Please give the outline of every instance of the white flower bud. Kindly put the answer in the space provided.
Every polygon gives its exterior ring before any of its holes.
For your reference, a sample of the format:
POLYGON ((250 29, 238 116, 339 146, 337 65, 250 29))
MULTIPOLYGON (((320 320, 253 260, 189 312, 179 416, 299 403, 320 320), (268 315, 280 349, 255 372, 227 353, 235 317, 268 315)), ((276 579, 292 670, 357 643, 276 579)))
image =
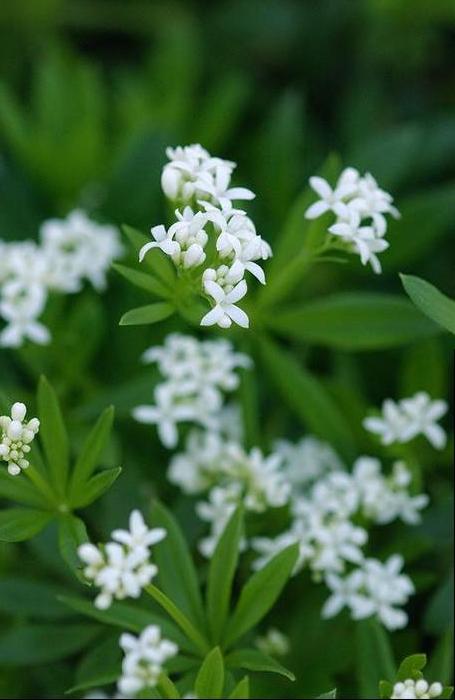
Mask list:
POLYGON ((17 440, 21 438, 23 428, 21 422, 17 420, 12 420, 7 429, 8 437, 12 440, 17 440))
POLYGON ((183 259, 183 263, 185 268, 195 267, 203 263, 206 257, 205 253, 201 246, 195 243, 193 243, 184 254, 183 259))
POLYGON ((178 196, 179 191, 181 182, 181 173, 175 168, 166 164, 162 172, 161 179, 161 186, 165 196, 174 201, 178 196))
POLYGON ((11 416, 14 421, 17 421, 22 422, 24 419, 27 411, 26 407, 23 403, 17 402, 15 403, 14 403, 11 409, 11 416))

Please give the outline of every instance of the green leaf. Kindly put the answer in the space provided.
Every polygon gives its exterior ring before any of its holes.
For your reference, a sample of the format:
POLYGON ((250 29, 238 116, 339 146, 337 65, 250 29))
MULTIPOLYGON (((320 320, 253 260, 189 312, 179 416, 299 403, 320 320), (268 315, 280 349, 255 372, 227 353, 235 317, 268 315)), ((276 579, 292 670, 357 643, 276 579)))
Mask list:
POLYGON ((134 325, 143 325, 157 323, 171 316, 175 311, 175 307, 171 304, 167 302, 156 302, 156 303, 140 307, 138 307, 127 312, 121 317, 119 325, 123 326, 134 325))
POLYGON ((394 678, 396 670, 388 634, 376 619, 371 618, 357 622, 355 630, 357 655, 356 656, 356 670, 358 685, 358 692, 361 697, 376 697, 380 680, 394 678))
POLYGON ((165 617, 153 611, 124 603, 116 601, 106 610, 101 610, 95 607, 93 602, 79 597, 61 596, 60 600, 71 609, 104 624, 113 626, 125 631, 129 631, 138 634, 148 625, 154 624, 160 627, 164 635, 177 643, 180 649, 194 653, 194 646, 189 644, 176 626, 165 617))
POLYGON ((293 544, 285 549, 273 558, 265 567, 253 574, 243 588, 237 605, 228 624, 225 641, 225 645, 229 646, 263 618, 275 603, 292 572, 298 557, 299 549, 297 544, 293 544))
POLYGON ((32 618, 55 620, 70 616, 71 612, 64 607, 58 600, 64 589, 48 581, 31 580, 20 576, 2 576, 0 583, 0 611, 10 615, 28 616, 32 618))
POLYGON ((240 506, 233 513, 217 545, 211 560, 208 577, 207 596, 207 615, 214 640, 219 641, 228 614, 233 580, 239 556, 239 545, 243 527, 243 511, 240 506))
POLYGON ((65 492, 69 466, 69 448, 67 432, 62 416, 58 400, 55 392, 45 377, 41 376, 38 387, 38 407, 40 422, 40 437, 44 450, 47 463, 50 469, 54 484, 62 496, 65 492))
POLYGON ((302 421, 309 431, 331 443, 346 459, 351 459, 355 453, 355 444, 352 432, 344 414, 320 381, 300 364, 290 353, 280 348, 278 344, 266 339, 262 339, 261 344, 262 357, 266 368, 273 383, 281 394, 283 399, 302 421))
POLYGON ((24 473, 12 477, 5 469, 1 468, 0 473, 0 497, 6 499, 18 502, 30 506, 40 508, 45 508, 50 503, 44 498, 42 494, 37 491, 24 473))
POLYGON ((23 666, 50 663, 68 657, 86 648, 87 644, 99 633, 99 627, 92 625, 67 624, 41 625, 27 624, 12 628, 0 636, 0 664, 7 666, 23 666))
POLYGON ((332 690, 326 693, 322 694, 318 696, 317 695, 318 699, 332 699, 337 697, 337 691, 336 689, 332 689, 332 690))
POLYGON ((171 294, 171 290, 158 279, 149 273, 143 272, 118 263, 115 263, 111 266, 122 276, 135 286, 159 297, 169 298, 171 294))
POLYGON ((75 496, 71 503, 74 508, 80 508, 85 507, 101 497, 111 486, 116 480, 122 472, 122 467, 118 467, 101 471, 101 472, 89 479, 85 486, 81 487, 79 496, 75 496))
POLYGON ((203 636, 184 613, 176 606, 174 602, 159 589, 155 586, 151 584, 145 588, 146 592, 162 607, 180 628, 191 642, 192 641, 200 654, 206 654, 208 645, 203 636))
POLYGON ((155 502, 152 509, 150 520, 152 527, 163 527, 167 533, 166 537, 154 547, 154 559, 158 567, 158 580, 162 589, 200 630, 205 628, 205 618, 199 586, 196 572, 186 541, 176 520, 170 511, 161 502, 155 502))
POLYGON ((237 700, 245 699, 249 700, 250 694, 249 679, 246 675, 237 685, 229 696, 230 699, 239 699, 237 700))
POLYGON ((98 688, 116 682, 121 674, 121 665, 122 653, 117 638, 110 638, 101 643, 97 643, 83 658, 77 670, 76 679, 76 685, 69 692, 75 692, 92 688, 98 688))
POLYGON ((454 635, 453 625, 452 625, 440 639, 437 644, 427 668, 426 674, 429 678, 438 679, 444 685, 448 684, 452 681, 453 669, 454 635))
POLYGON ((114 416, 114 407, 111 406, 105 409, 92 429, 84 443, 80 455, 76 461, 71 480, 70 497, 71 500, 75 499, 80 493, 84 493, 85 484, 92 475, 100 459, 109 439, 111 433, 114 416))
POLYGON ((396 681, 403 681, 407 679, 411 679, 416 680, 421 677, 421 671, 426 666, 427 658, 425 654, 415 654, 405 658, 400 665, 396 677, 396 681))
POLYGON ((387 681, 381 680, 379 684, 379 688, 380 696, 381 699, 390 699, 393 693, 393 685, 391 682, 387 681))
POLYGON ((267 317, 268 326, 281 335, 295 340, 328 346, 337 349, 351 351, 359 351, 376 350, 413 343, 417 340, 437 334, 438 330, 436 326, 422 317, 408 301, 397 296, 385 294, 374 294, 366 293, 344 293, 332 295, 295 308, 285 308, 267 317))
POLYGON ((83 583, 87 584, 82 572, 82 564, 77 553, 78 547, 89 540, 86 528, 84 522, 79 518, 71 514, 68 514, 61 517, 58 524, 58 537, 59 549, 62 557, 76 577, 83 583))
POLYGON ((404 287, 407 293, 416 306, 428 317, 441 326, 453 334, 455 334, 455 300, 451 299, 439 291, 436 287, 424 280, 414 276, 406 275, 400 275, 404 287))
POLYGON ((215 647, 206 656, 197 676, 195 684, 195 691, 198 698, 221 698, 224 684, 224 667, 222 655, 219 647, 215 647))
POLYGON ((53 516, 52 513, 38 510, 19 508, 4 509, 0 513, 0 541, 11 542, 17 542, 30 539, 38 533, 49 523, 53 516))
POLYGON ((226 666, 229 668, 241 668, 247 670, 261 672, 271 672, 286 677, 291 681, 295 681, 295 675, 273 658, 255 649, 246 648, 237 650, 229 654, 226 659, 226 666))

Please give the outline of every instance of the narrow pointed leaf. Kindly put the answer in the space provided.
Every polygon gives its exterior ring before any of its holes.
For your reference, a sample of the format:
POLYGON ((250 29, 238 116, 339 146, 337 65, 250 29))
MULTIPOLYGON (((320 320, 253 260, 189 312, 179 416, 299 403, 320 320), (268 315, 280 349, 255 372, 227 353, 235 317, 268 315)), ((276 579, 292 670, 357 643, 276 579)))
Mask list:
POLYGON ((199 629, 203 629, 205 625, 205 618, 200 590, 196 572, 186 541, 176 520, 169 510, 161 502, 156 502, 153 506, 150 518, 152 527, 163 527, 167 533, 166 537, 153 548, 154 559, 158 567, 158 580, 161 588, 191 620, 199 629))
POLYGON ((68 514, 60 518, 58 526, 58 539, 60 552, 62 557, 76 577, 83 583, 87 584, 82 572, 82 564, 78 556, 77 551, 78 547, 89 540, 86 528, 84 522, 79 518, 71 514, 68 514))
POLYGON ((197 676, 195 684, 195 690, 198 698, 221 698, 224 684, 224 668, 223 659, 219 647, 215 647, 206 656, 197 676))
POLYGON ((171 294, 171 290, 161 281, 149 272, 143 272, 118 263, 117 263, 112 266, 117 272, 135 286, 159 297, 168 298, 171 294))
POLYGON ((39 510, 35 510, 22 508, 11 508, 0 511, 0 541, 11 542, 17 542, 30 539, 37 534, 49 523, 53 516, 52 513, 39 510))
POLYGON ((211 560, 209 571, 207 593, 207 610, 210 627, 214 640, 218 641, 226 621, 228 612, 234 574, 236 569, 239 555, 239 546, 243 525, 243 514, 241 508, 237 508, 231 517, 218 543, 211 560))
POLYGON ((87 506, 102 496, 112 485, 118 478, 122 471, 121 467, 104 470, 89 479, 87 483, 83 487, 81 486, 78 494, 70 504, 75 508, 81 508, 87 506))
POLYGON ((425 654, 415 654, 405 658, 399 666, 396 678, 397 681, 403 681, 407 679, 418 679, 418 673, 426 666, 427 658, 425 654))
POLYGON ((384 679, 394 679, 396 670, 389 637, 386 631, 376 619, 370 619, 358 621, 355 628, 357 656, 356 669, 359 693, 363 697, 375 697, 378 691, 379 682, 384 679))
POLYGON ((227 627, 225 645, 228 646, 242 636, 265 616, 277 600, 293 570, 298 556, 298 544, 293 544, 274 557, 264 568, 253 574, 242 590, 239 600, 227 627))
POLYGON ((415 276, 405 275, 401 275, 401 279, 404 287, 407 293, 416 306, 429 318, 453 334, 455 334, 455 301, 441 292, 434 286, 428 282, 415 276))
POLYGON ((39 381, 38 392, 38 406, 40 423, 40 437, 44 450, 46 460, 50 470, 53 482, 60 493, 64 494, 67 481, 69 465, 69 448, 67 432, 62 416, 58 399, 53 389, 46 378, 42 376, 39 381))
POLYGON ((8 500, 15 501, 22 504, 38 508, 46 508, 49 504, 42 494, 38 492, 30 482, 25 474, 14 476, 9 475, 3 467, 0 471, 0 497, 8 500))
POLYGON ((245 699, 249 700, 250 694, 249 679, 246 675, 237 685, 229 696, 230 699, 239 699, 237 700, 245 699))
POLYGON ((72 498, 77 494, 78 489, 84 491, 81 489, 92 475, 100 459, 108 441, 112 428, 114 416, 114 408, 111 406, 104 410, 93 428, 86 439, 81 452, 76 462, 72 476, 70 493, 72 498))
POLYGON ((125 313, 120 320, 120 326, 139 325, 145 325, 159 322, 171 316, 175 311, 175 307, 171 304, 167 302, 157 302, 157 303, 135 308, 125 313))
POLYGON ((226 659, 226 666, 229 668, 241 668, 247 670, 259 672, 271 672, 285 677, 292 681, 296 681, 294 674, 283 666, 273 658, 255 649, 246 648, 237 650, 229 654, 226 659))
POLYGON ((261 343, 262 358, 272 380, 283 399, 302 421, 311 432, 329 442, 348 460, 355 455, 355 443, 352 431, 343 413, 319 379, 305 368, 288 352, 272 341, 263 339, 261 343))

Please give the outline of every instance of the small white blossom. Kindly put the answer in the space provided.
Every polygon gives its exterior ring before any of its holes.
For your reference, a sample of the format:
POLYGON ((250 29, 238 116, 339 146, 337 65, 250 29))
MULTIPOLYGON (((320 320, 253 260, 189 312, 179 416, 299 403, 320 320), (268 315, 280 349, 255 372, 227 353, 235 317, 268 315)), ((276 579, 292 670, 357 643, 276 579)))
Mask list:
POLYGON ((30 451, 30 445, 39 430, 39 421, 36 417, 28 421, 25 420, 27 409, 24 403, 17 402, 12 405, 10 416, 0 416, 0 461, 6 461, 8 472, 13 476, 20 474, 21 470, 29 468, 29 462, 26 456, 30 451))
POLYGON ((204 282, 204 289, 207 295, 211 297, 215 303, 214 307, 201 319, 201 326, 219 325, 222 328, 229 328, 233 322, 244 328, 249 328, 249 319, 246 313, 236 305, 247 293, 247 285, 244 279, 242 280, 229 290, 230 285, 221 286, 218 282, 207 279, 204 282))
POLYGON ((78 549, 78 556, 84 564, 84 575, 102 590, 95 600, 95 606, 101 609, 107 609, 115 599, 121 600, 128 597, 138 598, 144 587, 148 585, 157 573, 158 569, 155 564, 151 562, 151 546, 162 540, 166 535, 166 531, 161 528, 148 529, 140 512, 136 510, 131 513, 129 521, 130 530, 115 530, 112 534, 112 540, 106 544, 98 547, 90 543, 84 543, 78 549))
POLYGON ((330 210, 336 217, 335 223, 328 228, 328 232, 339 239, 346 250, 359 255, 363 265, 370 263, 375 273, 381 273, 381 265, 377 254, 381 253, 389 247, 389 243, 385 240, 387 225, 385 215, 390 214, 396 218, 400 215, 393 205, 391 195, 379 188, 377 182, 369 172, 362 177, 355 168, 346 168, 341 174, 334 189, 321 177, 310 177, 310 184, 320 197, 320 200, 311 205, 306 212, 305 216, 310 219, 317 218, 330 210))
POLYGON ((256 647, 263 653, 273 657, 276 656, 286 656, 290 650, 290 642, 288 637, 281 631, 275 628, 269 628, 265 635, 257 637, 255 641, 256 647))
POLYGON ((410 596, 414 591, 414 587, 409 577, 400 573, 403 565, 403 558, 399 555, 393 555, 384 563, 374 559, 367 559, 360 568, 351 573, 344 579, 334 574, 326 576, 326 582, 333 594, 324 605, 323 612, 323 617, 331 617, 335 615, 344 607, 348 607, 354 619, 361 619, 376 615, 385 627, 391 630, 402 628, 406 626, 408 618, 406 613, 398 607, 406 604, 410 596))
POLYGON ((223 392, 233 391, 239 384, 237 369, 251 367, 251 360, 245 355, 235 352, 230 342, 222 340, 199 341, 195 338, 178 334, 172 334, 167 337, 163 346, 155 346, 145 351, 142 358, 146 362, 157 362, 160 371, 164 376, 164 381, 156 386, 154 394, 155 404, 135 407, 132 414, 139 422, 156 424, 160 438, 164 445, 170 448, 175 447, 178 441, 178 424, 185 421, 192 421, 208 429, 218 429, 223 402, 223 392))
POLYGON ((419 392, 412 397, 401 400, 397 403, 390 399, 386 399, 382 405, 382 417, 367 417, 363 423, 365 429, 380 436, 382 444, 387 445, 395 442, 402 443, 408 442, 420 434, 424 435, 435 449, 444 449, 446 442, 446 433, 437 423, 448 410, 447 402, 440 400, 434 400, 425 392, 419 392))
POLYGON ((124 654, 122 665, 122 675, 118 683, 118 690, 127 697, 134 697, 141 691, 147 688, 154 688, 157 684, 167 661, 178 653, 178 646, 169 640, 162 638, 160 628, 155 625, 148 625, 138 637, 128 633, 122 634, 119 642, 124 654))
POLYGON ((441 697, 443 690, 443 685, 439 682, 435 682, 431 684, 422 678, 417 680, 409 679, 395 683, 393 687, 393 691, 390 697, 393 699, 409 699, 428 698, 426 699, 441 697))

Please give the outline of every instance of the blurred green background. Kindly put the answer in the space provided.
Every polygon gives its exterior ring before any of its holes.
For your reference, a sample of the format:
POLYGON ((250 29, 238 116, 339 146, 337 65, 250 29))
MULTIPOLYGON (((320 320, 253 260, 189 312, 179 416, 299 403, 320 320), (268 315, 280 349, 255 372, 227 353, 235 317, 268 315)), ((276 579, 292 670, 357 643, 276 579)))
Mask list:
MULTIPOLYGON (((218 155, 238 161, 239 180, 259 194, 251 209, 259 231, 272 242, 277 239, 294 200, 330 153, 338 152, 344 164, 371 170, 381 186, 392 192, 403 219, 390 225, 390 249, 383 257, 385 274, 378 279, 352 259, 347 265, 319 266, 295 293, 296 300, 334 291, 358 289, 402 293, 397 272, 417 273, 454 297, 455 161, 455 3, 451 0, 221 0, 217 2, 165 0, 1 0, 0 7, 0 238, 8 240, 35 238, 41 221, 81 205, 101 220, 143 228, 164 221, 167 215, 159 185, 165 146, 199 142, 218 155)), ((124 475, 111 493, 86 515, 92 531, 102 537, 139 502, 145 505, 153 491, 173 503, 194 539, 198 526, 187 499, 180 499, 163 478, 168 457, 153 434, 129 420, 131 407, 150 398, 155 372, 139 366, 140 352, 179 326, 172 320, 153 328, 117 329, 120 313, 141 302, 141 294, 111 275, 109 291, 103 298, 88 290, 78 296, 53 299, 45 315, 55 340, 48 349, 28 347, 14 353, 0 351, 0 387, 4 395, 32 401, 37 377, 44 370, 58 389, 72 427, 75 447, 99 411, 111 401, 118 410, 117 434, 105 465, 124 464, 124 475)), ((98 627, 73 633, 73 644, 65 645, 58 632, 72 614, 61 607, 48 606, 39 620, 27 613, 26 597, 12 605, 15 575, 77 587, 55 552, 52 531, 24 547, 0 546, 0 568, 5 584, 0 595, 0 624, 11 635, 0 639, 0 696, 55 698, 74 683, 74 670, 89 639, 103 640, 107 632, 98 627), (53 639, 53 653, 39 655, 40 639, 53 639), (39 627, 38 637, 21 636, 24 624, 39 627)), ((450 557, 449 448, 444 455, 422 457, 431 474, 432 505, 421 528, 392 530, 387 542, 375 542, 376 552, 404 551, 419 592, 410 607, 412 625, 392 638, 397 657, 417 651, 429 651, 435 659, 433 670, 450 676, 450 557)), ((267 697, 311 697, 338 684, 347 697, 369 687, 361 669, 374 663, 376 651, 364 629, 341 616, 331 623, 319 621, 319 608, 326 592, 299 576, 276 615, 277 624, 291 635, 293 650, 286 665, 301 671, 294 687, 276 681, 256 682, 255 691, 267 697)), ((349 417, 360 451, 380 452, 361 431, 359 423, 368 405, 421 388, 447 397, 450 343, 435 338, 410 347, 352 355, 297 344, 293 350, 309 362, 349 417)), ((301 435, 303 427, 274 401, 275 394, 258 387, 263 422, 260 438, 265 446, 276 437, 301 435)))

